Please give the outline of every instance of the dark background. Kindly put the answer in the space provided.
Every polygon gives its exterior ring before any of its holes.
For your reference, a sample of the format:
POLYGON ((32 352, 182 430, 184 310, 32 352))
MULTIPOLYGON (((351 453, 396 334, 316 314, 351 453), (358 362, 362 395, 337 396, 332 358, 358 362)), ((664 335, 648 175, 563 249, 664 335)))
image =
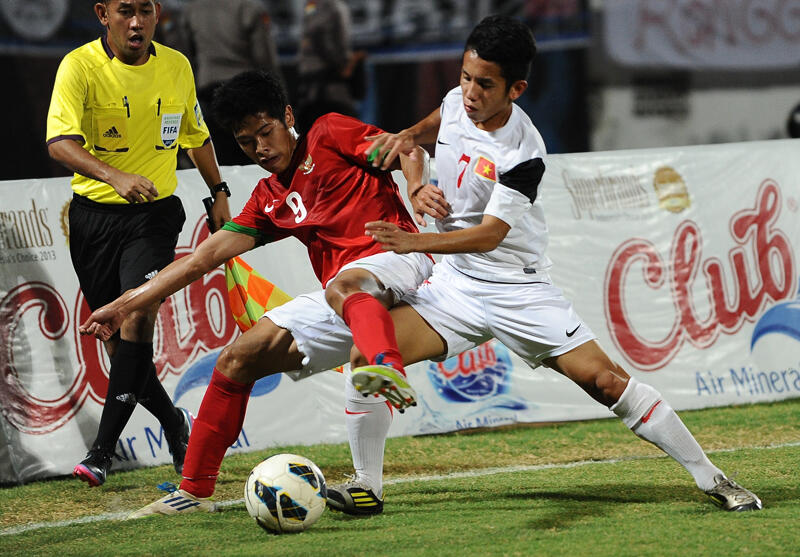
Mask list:
MULTIPOLYGON (((367 93, 360 110, 362 119, 389 131, 397 131, 416 122, 438 106, 444 94, 458 83, 462 44, 471 29, 486 13, 505 13, 523 18, 534 31, 540 51, 527 90, 518 103, 532 118, 542 134, 550 153, 588 151, 587 89, 585 80, 586 48, 591 38, 591 23, 586 0, 482 0, 436 0, 416 4, 420 10, 399 9, 394 0, 349 1, 353 23, 353 47, 367 51, 367 93)), ((0 14, 0 73, 3 77, 0 100, 5 130, 2 141, 3 164, 0 168, 0 180, 36 178, 71 175, 48 157, 45 145, 46 116, 55 74, 61 58, 70 50, 103 34, 94 14, 91 0, 50 0, 69 3, 69 10, 53 36, 43 39, 25 37, 9 23, 8 14, 0 14)), ((292 99, 298 86, 295 65, 302 1, 266 1, 280 55, 282 71, 292 99)), ((183 8, 185 1, 162 2, 162 16, 156 38, 168 44, 168 33, 183 8)), ((31 18, 29 29, 37 29, 37 19, 51 3, 45 0, 29 0, 28 12, 17 14, 20 19, 31 18)))

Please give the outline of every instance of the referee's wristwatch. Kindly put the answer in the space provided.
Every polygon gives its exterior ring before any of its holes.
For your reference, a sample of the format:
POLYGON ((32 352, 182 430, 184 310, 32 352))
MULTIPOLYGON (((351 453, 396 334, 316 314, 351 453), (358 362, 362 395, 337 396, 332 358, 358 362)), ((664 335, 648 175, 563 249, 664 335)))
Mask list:
POLYGON ((226 182, 224 181, 209 188, 212 196, 216 196, 216 194, 220 192, 224 192, 227 197, 231 197, 231 193, 226 182))

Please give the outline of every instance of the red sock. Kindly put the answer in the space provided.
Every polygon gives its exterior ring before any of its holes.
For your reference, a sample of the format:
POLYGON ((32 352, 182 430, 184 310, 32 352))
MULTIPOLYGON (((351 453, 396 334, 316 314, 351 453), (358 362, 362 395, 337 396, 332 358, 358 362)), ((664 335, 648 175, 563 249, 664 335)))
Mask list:
POLYGON ((376 358, 379 354, 383 354, 382 364, 392 364, 396 370, 405 375, 402 358, 400 354, 396 339, 394 326, 388 310, 373 296, 364 292, 360 292, 349 296, 344 300, 342 314, 344 320, 351 330, 354 342, 357 347, 372 365, 376 363, 376 358))
POLYGON ((183 480, 179 487, 197 497, 210 497, 213 493, 220 466, 226 451, 237 439, 241 431, 250 394, 253 384, 245 384, 234 381, 226 377, 215 368, 209 385, 202 401, 198 414, 193 423, 184 463, 183 480))

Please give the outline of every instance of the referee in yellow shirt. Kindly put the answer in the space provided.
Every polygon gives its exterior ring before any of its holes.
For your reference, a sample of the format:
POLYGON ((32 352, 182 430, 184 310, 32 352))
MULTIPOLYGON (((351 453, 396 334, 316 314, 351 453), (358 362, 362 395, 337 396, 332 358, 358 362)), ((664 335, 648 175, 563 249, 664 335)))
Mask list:
MULTIPOLYGON (((227 186, 221 179, 212 144, 196 98, 194 79, 189 62, 181 53, 152 41, 162 5, 152 0, 106 0, 95 3, 94 11, 107 32, 103 36, 67 54, 58 69, 48 114, 47 141, 50 156, 74 172, 72 181, 73 197, 69 211, 71 259, 88 305, 93 311, 118 297, 123 292, 142 284, 173 260, 175 247, 185 216, 180 199, 173 195, 177 185, 176 167, 178 146, 185 148, 214 196, 213 221, 219 227, 230 218, 227 186)), ((104 483, 118 439, 138 402, 161 422, 177 473, 181 473, 189 432, 188 416, 175 407, 158 379, 153 361, 153 332, 159 304, 128 315, 117 336, 105 344, 111 363, 109 385, 97 435, 85 459, 74 468, 73 475, 95 487, 104 483)))

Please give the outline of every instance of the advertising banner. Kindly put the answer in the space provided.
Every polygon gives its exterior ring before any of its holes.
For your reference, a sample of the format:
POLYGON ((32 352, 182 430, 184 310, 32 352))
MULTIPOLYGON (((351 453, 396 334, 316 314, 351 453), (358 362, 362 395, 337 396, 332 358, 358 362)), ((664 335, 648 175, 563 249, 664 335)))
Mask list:
MULTIPOLYGON (((547 156, 541 197, 550 230, 551 275, 611 357, 632 375, 655 386, 678 409, 758 402, 800 396, 800 314, 796 249, 800 242, 800 141, 786 140, 710 146, 547 156)), ((89 314, 70 263, 66 216, 71 193, 67 179, 0 182, 0 483, 12 483, 70 473, 94 438, 108 382, 108 360, 99 341, 78 335, 78 326, 89 314)), ((515 423, 585 419, 613 415, 573 384, 548 368, 530 369, 503 345, 494 340, 445 362, 423 362, 410 367, 409 378, 420 396, 419 406, 394 417, 391 435, 412 435, 515 423)), ((240 334, 227 307, 227 288, 221 267, 165 301, 159 313, 154 350, 159 377, 176 404, 196 413, 220 351, 240 334)), ((243 431, 231 451, 246 451, 278 445, 345 441, 342 374, 333 370, 297 382, 279 374, 260 379, 253 390, 243 431)), ((290 239, 256 249, 242 257, 250 266, 292 296, 320 288, 301 243, 290 239)), ((119 440, 115 470, 171 461, 159 423, 139 406, 119 440)), ((178 258, 190 253, 207 236, 201 199, 207 191, 196 170, 179 171, 179 195, 188 217, 178 243, 178 258)), ((263 170, 249 166, 222 169, 232 191, 231 210, 238 213, 263 170)), ((394 176, 403 189, 401 173, 394 176)))
POLYGON ((550 217, 550 252, 556 263, 553 275, 597 334, 602 344, 623 367, 660 389, 677 408, 691 408, 777 399, 800 395, 800 362, 797 254, 800 226, 797 216, 800 181, 797 139, 709 146, 554 156, 549 157, 544 198, 550 217))
POLYGON ((692 69, 760 70, 786 68, 796 68, 800 61, 800 0, 605 0, 604 5, 604 33, 607 50, 612 59, 623 65, 643 67, 666 67, 692 69))

